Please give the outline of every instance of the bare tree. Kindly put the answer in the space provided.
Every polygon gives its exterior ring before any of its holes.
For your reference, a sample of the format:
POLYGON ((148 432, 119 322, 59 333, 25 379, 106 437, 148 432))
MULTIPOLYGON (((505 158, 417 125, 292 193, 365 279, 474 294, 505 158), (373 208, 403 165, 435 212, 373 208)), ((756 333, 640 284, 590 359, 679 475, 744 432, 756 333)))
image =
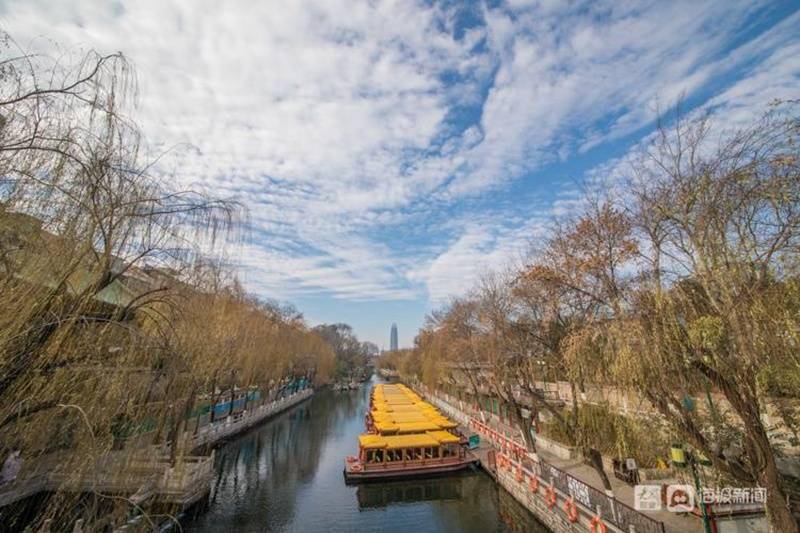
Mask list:
POLYGON ((798 122, 791 109, 779 105, 750 127, 736 131, 716 132, 708 116, 690 120, 678 115, 669 127, 663 124, 634 169, 636 174, 630 185, 635 199, 631 207, 639 230, 647 266, 638 289, 633 313, 615 329, 616 377, 645 395, 680 435, 714 462, 715 467, 740 482, 767 488, 767 513, 775 531, 798 531, 787 498, 788 487, 776 464, 777 451, 761 414, 787 393, 796 397, 796 389, 789 391, 778 383, 798 383, 796 296, 797 253, 800 240, 800 183, 797 148, 798 122), (682 398, 705 390, 707 401, 705 410, 690 410, 682 398), (715 390, 722 394, 728 405, 715 405, 711 395, 715 390))

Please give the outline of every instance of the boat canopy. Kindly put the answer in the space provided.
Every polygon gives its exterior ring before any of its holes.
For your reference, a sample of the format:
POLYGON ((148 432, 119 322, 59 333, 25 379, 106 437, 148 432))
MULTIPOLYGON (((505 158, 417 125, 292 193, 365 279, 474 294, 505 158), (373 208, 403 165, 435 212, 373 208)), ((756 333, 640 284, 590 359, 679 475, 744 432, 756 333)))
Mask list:
POLYGON ((406 422, 413 422, 430 421, 431 417, 425 415, 425 414, 417 412, 409 412, 407 413, 394 413, 389 417, 397 423, 406 422))
POLYGON ((398 427, 395 423, 391 422, 383 421, 375 421, 374 426, 379 432, 383 434, 388 433, 397 433, 398 427))
POLYGON ((426 422, 439 423, 447 420, 437 417, 430 417, 415 413, 408 413, 410 414, 378 415, 379 416, 373 415, 373 421, 376 422, 393 423, 397 424, 401 423, 422 422, 426 422))
POLYGON ((425 409, 421 409, 421 407, 415 404, 399 404, 397 405, 387 405, 386 408, 387 411, 398 413, 405 412, 417 412, 425 409))
POLYGON ((441 414, 437 408, 421 399, 414 391, 401 384, 378 384, 373 388, 371 416, 376 430, 382 434, 400 434, 442 430, 456 428, 457 424, 441 414))
POLYGON ((428 431, 427 434, 435 439, 439 442, 443 444, 454 443, 458 443, 460 439, 456 436, 446 431, 439 430, 437 431, 428 431))
POLYGON ((426 433, 391 436, 383 437, 387 449, 413 448, 422 447, 436 447, 440 445, 439 441, 438 441, 426 433))
POLYGON ((417 433, 429 431, 436 431, 440 429, 440 426, 431 422, 423 421, 422 422, 396 423, 397 433, 400 434, 417 433))
POLYGON ((412 434, 384 436, 369 434, 363 434, 359 436, 359 444, 362 449, 392 449, 411 448, 438 447, 442 445, 458 443, 460 438, 445 431, 438 430, 412 434))
POLYGON ((359 444, 361 448, 368 449, 377 449, 386 448, 385 438, 379 435, 367 434, 363 434, 359 436, 359 444))

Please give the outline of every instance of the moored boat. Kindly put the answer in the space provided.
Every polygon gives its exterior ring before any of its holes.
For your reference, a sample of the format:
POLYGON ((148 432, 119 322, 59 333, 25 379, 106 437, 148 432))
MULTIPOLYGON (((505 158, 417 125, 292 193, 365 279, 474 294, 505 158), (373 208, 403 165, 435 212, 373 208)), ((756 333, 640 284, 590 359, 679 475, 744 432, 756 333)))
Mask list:
POLYGON ((414 392, 403 385, 376 385, 372 391, 370 409, 365 419, 367 432, 359 436, 358 455, 348 457, 345 462, 344 476, 347 482, 423 477, 445 474, 468 468, 477 463, 478 459, 466 448, 467 440, 456 432, 457 425, 438 412, 436 408, 424 401, 414 392))
POLYGON ((446 474, 468 468, 477 463, 477 458, 462 445, 459 437, 448 432, 442 430, 416 434, 387 436, 364 434, 359 437, 359 455, 347 457, 344 474, 346 482, 354 482, 421 477, 446 474))

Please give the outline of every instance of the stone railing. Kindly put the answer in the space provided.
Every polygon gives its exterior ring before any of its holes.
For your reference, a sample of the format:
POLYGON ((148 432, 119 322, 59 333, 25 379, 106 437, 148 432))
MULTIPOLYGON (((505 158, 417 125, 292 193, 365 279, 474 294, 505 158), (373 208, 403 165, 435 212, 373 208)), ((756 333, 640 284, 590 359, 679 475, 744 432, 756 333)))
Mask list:
MULTIPOLYGON (((473 406, 447 394, 441 392, 429 396, 430 401, 440 409, 465 426, 474 418, 494 425, 502 430, 508 436, 522 436, 519 430, 514 431, 505 424, 497 415, 475 409, 473 406)), ((537 435, 536 440, 537 447, 562 459, 575 459, 578 454, 574 447, 537 435)))
POLYGON ((313 395, 313 389, 308 388, 271 402, 263 404, 254 408, 200 428, 196 434, 192 432, 185 432, 184 437, 190 443, 187 449, 194 449, 223 440, 258 424, 264 420, 300 403, 313 395))

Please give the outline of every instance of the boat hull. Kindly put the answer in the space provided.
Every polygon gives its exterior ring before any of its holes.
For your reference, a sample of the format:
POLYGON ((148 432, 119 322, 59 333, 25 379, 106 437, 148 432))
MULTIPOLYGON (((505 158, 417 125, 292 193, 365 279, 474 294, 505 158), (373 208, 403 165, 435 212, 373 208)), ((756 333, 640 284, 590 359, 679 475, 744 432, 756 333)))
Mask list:
POLYGON ((347 464, 343 472, 346 484, 351 484, 386 481, 404 479, 414 479, 447 475, 459 471, 473 467, 479 463, 478 458, 468 458, 462 461, 444 464, 427 465, 423 465, 406 468, 390 469, 375 469, 356 471, 352 471, 347 464))

